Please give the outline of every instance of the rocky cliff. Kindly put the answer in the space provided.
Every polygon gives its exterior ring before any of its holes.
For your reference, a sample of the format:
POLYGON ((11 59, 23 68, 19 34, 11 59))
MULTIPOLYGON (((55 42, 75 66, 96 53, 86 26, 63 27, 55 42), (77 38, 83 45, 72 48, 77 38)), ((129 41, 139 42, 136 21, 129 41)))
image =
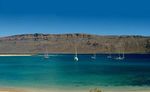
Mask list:
POLYGON ((1 37, 0 40, 0 53, 32 53, 34 54, 39 53, 43 53, 47 50, 50 53, 73 53, 75 52, 75 48, 77 48, 78 53, 123 53, 121 52, 128 53, 150 53, 150 37, 140 36, 129 36, 125 35, 119 36, 105 36, 97 35, 81 34, 75 33, 77 34, 42 34, 36 33, 34 34, 28 34, 16 35, 5 37, 1 37))

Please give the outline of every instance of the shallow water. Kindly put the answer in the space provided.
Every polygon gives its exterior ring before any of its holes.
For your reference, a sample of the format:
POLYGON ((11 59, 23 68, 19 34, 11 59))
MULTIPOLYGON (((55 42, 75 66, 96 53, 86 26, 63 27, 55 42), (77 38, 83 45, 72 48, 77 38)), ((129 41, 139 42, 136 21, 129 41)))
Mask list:
MULTIPOLYGON (((41 87, 50 88, 84 88, 95 87, 104 86, 102 87, 113 86, 115 87, 120 86, 150 86, 150 55, 148 54, 129 54, 125 55, 125 59, 120 61, 118 60, 112 59, 108 59, 106 54, 101 54, 97 55, 97 59, 96 60, 92 60, 90 55, 78 55, 79 59, 78 63, 74 61, 73 60, 74 55, 70 54, 66 54, 64 55, 50 55, 49 59, 44 59, 43 56, 27 56, 19 57, 15 56, 11 57, 0 57, 0 85, 3 86, 27 87, 32 87, 37 88, 41 87)), ((114 58, 118 55, 113 55, 114 58)))

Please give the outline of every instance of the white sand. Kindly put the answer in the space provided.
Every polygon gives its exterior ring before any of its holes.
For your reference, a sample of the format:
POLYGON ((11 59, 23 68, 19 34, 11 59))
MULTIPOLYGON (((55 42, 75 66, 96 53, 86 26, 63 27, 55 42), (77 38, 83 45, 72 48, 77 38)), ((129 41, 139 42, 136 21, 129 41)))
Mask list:
POLYGON ((27 54, 1 54, 0 56, 31 56, 33 55, 27 54))
MULTIPOLYGON (((91 89, 82 90, 78 90, 80 89, 77 90, 75 90, 71 89, 73 90, 69 89, 68 90, 66 89, 67 90, 63 89, 49 89, 35 88, 0 88, 0 92, 91 92, 89 90, 91 89)), ((139 87, 133 88, 125 88, 127 87, 121 89, 121 88, 116 89, 118 88, 112 89, 107 88, 109 89, 103 89, 100 91, 105 92, 150 92, 150 88, 137 88, 139 87)))

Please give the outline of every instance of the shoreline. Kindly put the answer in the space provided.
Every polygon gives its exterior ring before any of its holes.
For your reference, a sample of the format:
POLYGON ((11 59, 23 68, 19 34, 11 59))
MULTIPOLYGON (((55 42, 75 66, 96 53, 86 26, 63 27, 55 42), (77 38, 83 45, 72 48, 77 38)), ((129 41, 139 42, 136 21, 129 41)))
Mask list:
MULTIPOLYGON (((88 89, 70 89, 72 88, 67 89, 63 89, 49 88, 30 88, 22 87, 24 88, 16 87, 0 87, 0 92, 94 92, 95 91, 90 91, 90 90, 93 89, 92 90, 96 88, 94 88, 89 89, 91 88, 88 89)), ((116 87, 114 88, 107 87, 103 88, 97 88, 101 90, 101 92, 150 92, 150 88, 148 87, 116 87)))
MULTIPOLYGON (((33 56, 38 55, 42 55, 45 53, 35 53, 37 54, 33 53, 0 53, 0 56, 33 56)), ((47 54, 54 55, 64 55, 69 54, 73 54, 75 53, 70 53, 60 52, 54 53, 56 52, 51 52, 47 54)), ((146 54, 150 54, 150 53, 123 53, 126 54, 142 54, 140 55, 144 54, 142 55, 146 54)), ((89 54, 89 55, 94 53, 78 53, 80 56, 80 54, 83 55, 81 54, 85 55, 83 54, 87 55, 89 54)), ((109 53, 95 53, 98 54, 104 55, 107 54, 111 54, 109 53)), ((120 53, 118 53, 111 53, 112 55, 115 54, 113 55, 118 54, 120 53)))
POLYGON ((34 55, 28 54, 0 54, 0 56, 32 56, 34 55))

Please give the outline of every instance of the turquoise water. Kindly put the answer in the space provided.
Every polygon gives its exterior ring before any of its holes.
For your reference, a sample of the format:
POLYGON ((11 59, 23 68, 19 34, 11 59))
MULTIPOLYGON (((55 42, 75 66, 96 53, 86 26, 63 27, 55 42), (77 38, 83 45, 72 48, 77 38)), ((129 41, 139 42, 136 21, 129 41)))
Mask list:
MULTIPOLYGON (((65 54, 67 55, 52 55, 48 58, 50 59, 45 59, 41 56, 36 56, 12 57, 0 57, 0 85, 2 86, 6 86, 27 87, 43 87, 48 88, 52 87, 57 88, 85 88, 89 87, 108 86, 150 86, 150 55, 148 54, 135 54, 137 55, 129 54, 125 55, 125 60, 120 61, 112 59, 108 59, 106 54, 101 54, 97 55, 97 59, 96 60, 92 60, 90 59, 91 55, 79 55, 79 62, 74 62, 73 59, 73 55, 69 54, 71 55, 65 54)), ((118 55, 113 55, 114 58, 118 55)))

